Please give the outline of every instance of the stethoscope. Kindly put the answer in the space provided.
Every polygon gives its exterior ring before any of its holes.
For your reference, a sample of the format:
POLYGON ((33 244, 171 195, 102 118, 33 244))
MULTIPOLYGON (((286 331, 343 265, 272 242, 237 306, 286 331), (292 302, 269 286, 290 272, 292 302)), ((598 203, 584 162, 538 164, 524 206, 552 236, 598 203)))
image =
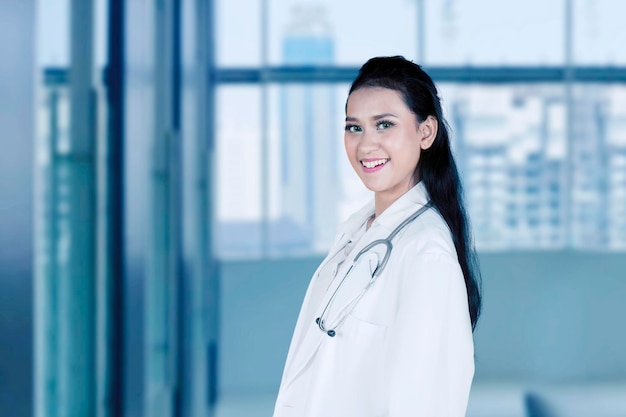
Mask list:
POLYGON ((406 226, 417 218, 430 207, 433 203, 429 202, 399 224, 386 238, 374 240, 363 248, 358 252, 344 276, 328 301, 320 316, 315 321, 321 331, 333 338, 336 334, 336 330, 354 309, 356 305, 375 281, 385 268, 393 248, 392 241, 395 236, 406 226), (344 309, 339 315, 334 326, 326 326, 325 321, 325 315, 328 309, 336 297, 338 292, 341 288, 358 261, 362 256, 373 248, 380 245, 384 246, 385 253, 381 260, 373 270, 371 278, 359 295, 349 304, 344 309))

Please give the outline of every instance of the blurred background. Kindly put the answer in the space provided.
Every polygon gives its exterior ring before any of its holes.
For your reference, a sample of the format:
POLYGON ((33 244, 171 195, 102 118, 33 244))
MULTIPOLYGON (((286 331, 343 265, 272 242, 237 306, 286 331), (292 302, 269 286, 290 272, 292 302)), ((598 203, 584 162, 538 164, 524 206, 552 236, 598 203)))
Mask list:
POLYGON ((402 55, 424 66, 438 84, 463 179, 484 281, 484 313, 476 331, 476 371, 468 417, 626 416, 626 135, 626 3, 619 0, 527 0, 523 2, 488 0, 342 0, 1 0, 0 9, 0 124, 4 151, 0 153, 0 416, 270 417, 295 320, 310 276, 330 245, 337 224, 371 198, 345 160, 343 148, 343 111, 348 87, 362 63, 374 55, 402 55))

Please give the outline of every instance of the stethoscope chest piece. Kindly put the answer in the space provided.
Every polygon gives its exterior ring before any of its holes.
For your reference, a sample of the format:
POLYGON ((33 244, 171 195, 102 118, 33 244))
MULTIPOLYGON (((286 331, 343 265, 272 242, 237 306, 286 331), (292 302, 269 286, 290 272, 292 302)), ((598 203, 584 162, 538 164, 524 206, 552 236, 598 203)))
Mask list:
MULTIPOLYGON (((316 319, 316 324, 321 328, 325 327, 324 326, 320 316, 317 318, 316 319)), ((336 333, 334 330, 324 330, 328 336, 333 337, 337 334, 336 333)))

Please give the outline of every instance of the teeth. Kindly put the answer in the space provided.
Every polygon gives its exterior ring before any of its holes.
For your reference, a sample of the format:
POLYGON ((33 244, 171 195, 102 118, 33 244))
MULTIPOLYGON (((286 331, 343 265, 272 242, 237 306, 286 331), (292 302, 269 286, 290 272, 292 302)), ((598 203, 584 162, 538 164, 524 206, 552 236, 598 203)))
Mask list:
POLYGON ((373 168, 379 165, 380 165, 384 164, 387 160, 388 159, 379 159, 381 160, 371 161, 361 161, 362 165, 365 167, 369 168, 373 168))

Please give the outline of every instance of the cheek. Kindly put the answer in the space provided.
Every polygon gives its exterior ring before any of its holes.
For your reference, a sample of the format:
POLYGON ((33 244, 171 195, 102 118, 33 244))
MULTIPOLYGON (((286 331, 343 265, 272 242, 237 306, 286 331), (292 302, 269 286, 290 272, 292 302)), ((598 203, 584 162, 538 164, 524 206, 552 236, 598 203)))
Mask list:
POLYGON ((406 148, 398 152, 402 160, 402 165, 405 170, 413 172, 416 168, 419 162, 420 156, 420 147, 411 147, 408 149, 406 148))
POLYGON ((347 158, 349 163, 356 172, 359 172, 359 168, 360 164, 357 159, 358 149, 358 141, 353 138, 349 138, 345 137, 344 140, 344 145, 347 158))

